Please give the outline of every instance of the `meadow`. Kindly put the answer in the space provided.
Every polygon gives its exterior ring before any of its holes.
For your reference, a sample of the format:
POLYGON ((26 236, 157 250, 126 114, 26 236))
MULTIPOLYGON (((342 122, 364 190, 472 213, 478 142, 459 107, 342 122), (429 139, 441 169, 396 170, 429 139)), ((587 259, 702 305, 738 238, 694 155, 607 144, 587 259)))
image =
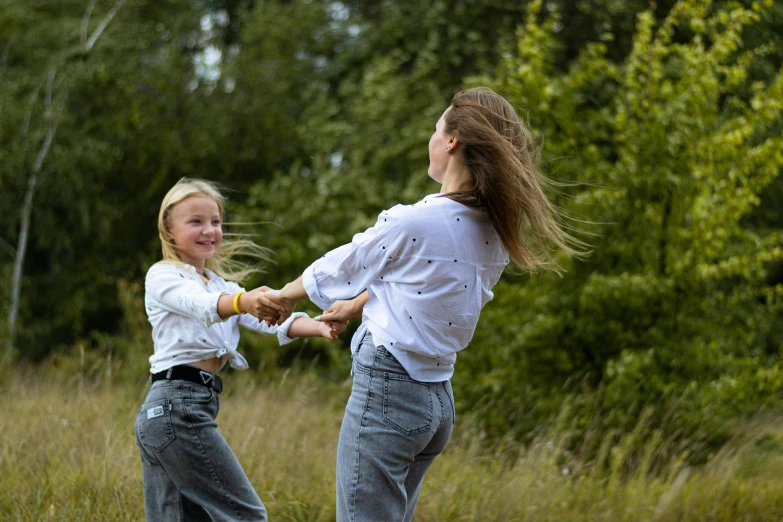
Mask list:
MULTIPOLYGON (((661 439, 649 438, 641 446, 634 443, 634 432, 615 442, 602 444, 598 455, 586 460, 567 440, 561 421, 542 428, 532 441, 523 445, 512 440, 487 440, 468 412, 458 412, 458 422, 449 446, 428 473, 415 521, 743 521, 754 522, 783 520, 783 417, 767 413, 734 427, 735 436, 703 466, 688 466, 683 455, 677 456, 661 439)), ((132 425, 147 388, 145 381, 120 383, 105 373, 97 376, 48 368, 4 370, 0 386, 7 399, 0 413, 0 521, 120 521, 144 519, 140 465, 132 425)), ((227 376, 218 422, 268 509, 271 521, 334 521, 334 473, 335 447, 350 380, 336 383, 317 378, 312 371, 296 375, 283 373, 260 385, 254 375, 234 374, 227 376)))
MULTIPOLYGON (((783 521, 783 142, 783 0, 631 0, 603 2, 552 0, 350 0, 219 0, 184 2, 149 0, 36 0, 0 2, 0 210, 0 342, 7 362, 0 367, 0 521, 143 521, 141 470, 132 427, 147 388, 150 326, 144 313, 144 274, 160 257, 157 204, 182 176, 210 179, 228 189, 226 234, 251 238, 276 254, 264 273, 242 281, 247 289, 295 280, 312 261, 373 224, 380 211, 441 190, 428 176, 430 133, 454 94, 467 87, 488 86, 513 103, 542 147, 541 171, 554 182, 546 192, 572 232, 591 245, 592 256, 578 260, 555 256, 566 273, 530 276, 509 269, 498 284, 454 376, 458 421, 449 446, 427 474, 415 521, 783 521)), ((338 344, 314 339, 279 347, 274 339, 244 339, 239 347, 254 371, 227 374, 218 422, 275 521, 334 521, 334 459, 342 413, 350 387, 346 333, 338 344)))

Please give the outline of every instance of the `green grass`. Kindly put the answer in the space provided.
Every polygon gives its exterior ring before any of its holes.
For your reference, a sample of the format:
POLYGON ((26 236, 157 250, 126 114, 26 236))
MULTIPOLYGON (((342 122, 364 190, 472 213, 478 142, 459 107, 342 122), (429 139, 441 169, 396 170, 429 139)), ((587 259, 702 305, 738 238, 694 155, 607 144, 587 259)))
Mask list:
MULTIPOLYGON (((553 427, 524 448, 513 441, 487 441, 466 414, 460 416, 452 440, 427 476, 415 520, 422 521, 756 521, 783 521, 783 430, 780 418, 767 416, 736 427, 736 437, 701 468, 690 468, 654 435, 641 443, 637 433, 602 445, 596 458, 588 461, 564 448, 566 437, 553 427)), ((110 387, 107 378, 53 377, 51 370, 6 372, 0 385, 5 399, 0 414, 0 520, 46 521, 143 520, 142 488, 139 458, 133 436, 133 422, 147 389, 144 383, 110 387)), ((219 424, 275 521, 334 521, 334 460, 342 410, 349 391, 349 381, 340 384, 324 383, 307 374, 259 386, 248 375, 234 374, 226 378, 227 393, 222 396, 219 424)))

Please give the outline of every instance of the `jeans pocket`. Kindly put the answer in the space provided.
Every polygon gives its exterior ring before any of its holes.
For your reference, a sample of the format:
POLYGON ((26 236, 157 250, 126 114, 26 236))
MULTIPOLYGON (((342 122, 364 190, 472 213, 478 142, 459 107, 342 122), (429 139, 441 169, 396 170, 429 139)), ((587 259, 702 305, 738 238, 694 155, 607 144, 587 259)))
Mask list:
POLYGON ((213 389, 210 387, 198 384, 190 384, 188 387, 189 395, 184 399, 188 402, 200 404, 210 403, 215 393, 213 389))
POLYGON ((147 449, 155 452, 159 452, 166 448, 176 438, 173 429, 171 419, 171 403, 168 398, 149 402, 143 405, 137 418, 136 427, 139 442, 147 449))
POLYGON ((430 384, 416 381, 407 376, 393 373, 384 373, 383 422, 405 436, 411 436, 426 432, 431 428, 433 411, 432 397, 430 391, 430 384))
POLYGON ((189 425, 203 425, 203 423, 212 424, 217 416, 217 410, 219 406, 219 394, 212 389, 196 385, 197 388, 206 388, 206 391, 197 394, 183 400, 183 418, 189 425))

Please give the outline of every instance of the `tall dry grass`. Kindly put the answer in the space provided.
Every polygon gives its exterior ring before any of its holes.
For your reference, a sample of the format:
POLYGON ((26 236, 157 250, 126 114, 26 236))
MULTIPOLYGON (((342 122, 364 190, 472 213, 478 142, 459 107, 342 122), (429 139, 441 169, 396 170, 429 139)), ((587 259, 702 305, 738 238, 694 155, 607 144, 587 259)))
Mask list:
MULTIPOLYGON (((632 435, 602 444, 597 457, 590 461, 565 449, 566 436, 555 425, 524 447, 512 441, 486 441, 468 417, 461 414, 450 445, 429 471, 416 515, 417 521, 776 521, 783 519, 783 431, 779 417, 766 417, 736 427, 736 438, 700 469, 689 468, 658 438, 632 435), (662 465, 660 454, 669 459, 662 465)), ((65 378, 56 373, 29 370, 0 374, 0 386, 5 398, 0 414, 0 521, 107 521, 144 519, 139 458, 133 436, 133 421, 146 392, 144 381, 126 386, 108 384, 112 379, 65 378)), ((222 394, 219 425, 265 503, 273 521, 334 521, 334 459, 343 406, 349 391, 349 383, 336 384, 322 383, 309 374, 261 385, 237 373, 226 378, 227 393, 222 394)))

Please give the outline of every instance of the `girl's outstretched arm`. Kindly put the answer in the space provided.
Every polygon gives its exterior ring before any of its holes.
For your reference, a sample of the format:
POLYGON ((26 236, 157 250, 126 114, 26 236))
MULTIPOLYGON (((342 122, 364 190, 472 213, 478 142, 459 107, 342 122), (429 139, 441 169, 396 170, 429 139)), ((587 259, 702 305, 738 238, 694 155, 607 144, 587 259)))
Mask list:
POLYGON ((288 331, 288 337, 323 337, 328 339, 335 340, 339 334, 345 331, 347 323, 340 321, 318 321, 305 317, 299 317, 294 320, 288 331))

